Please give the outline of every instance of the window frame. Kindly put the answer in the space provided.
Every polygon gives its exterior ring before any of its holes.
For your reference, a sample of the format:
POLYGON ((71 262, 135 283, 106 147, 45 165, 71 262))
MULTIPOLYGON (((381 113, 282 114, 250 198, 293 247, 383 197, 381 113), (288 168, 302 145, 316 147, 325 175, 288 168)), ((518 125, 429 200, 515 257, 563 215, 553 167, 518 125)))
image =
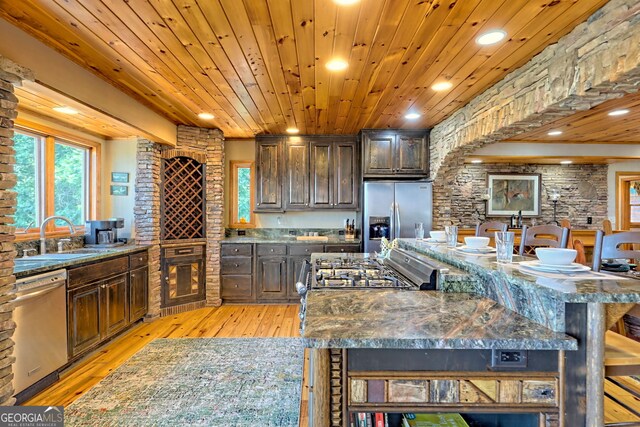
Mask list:
POLYGON ((229 228, 243 229, 256 227, 255 216, 253 209, 255 198, 255 161, 238 160, 230 161, 230 207, 229 212, 230 216, 229 221, 229 228), (250 168, 250 203, 249 218, 246 223, 237 222, 238 210, 237 198, 238 194, 238 190, 237 171, 242 168, 250 168))
MULTIPOLYGON (((40 137, 43 145, 39 151, 41 172, 36 179, 39 190, 39 214, 42 220, 54 214, 55 210, 55 196, 54 192, 55 182, 54 166, 55 156, 55 144, 58 143, 87 150, 86 157, 85 183, 86 181, 85 195, 87 202, 85 206, 85 221, 96 217, 99 208, 100 198, 99 171, 101 148, 99 143, 81 138, 57 128, 53 128, 30 122, 22 121, 15 125, 14 131, 34 137, 40 137)), ((70 237, 68 226, 55 226, 54 221, 50 221, 45 228, 45 237, 70 237)), ((36 226, 28 229, 16 229, 15 233, 16 241, 33 240, 39 238, 39 227, 37 223, 36 226)), ((72 235, 77 236, 84 235, 85 225, 74 226, 76 232, 72 235)))
POLYGON ((617 195, 616 204, 617 228, 621 230, 630 230, 640 228, 640 223, 631 223, 631 216, 630 187, 631 182, 640 180, 640 172, 616 172, 617 195))

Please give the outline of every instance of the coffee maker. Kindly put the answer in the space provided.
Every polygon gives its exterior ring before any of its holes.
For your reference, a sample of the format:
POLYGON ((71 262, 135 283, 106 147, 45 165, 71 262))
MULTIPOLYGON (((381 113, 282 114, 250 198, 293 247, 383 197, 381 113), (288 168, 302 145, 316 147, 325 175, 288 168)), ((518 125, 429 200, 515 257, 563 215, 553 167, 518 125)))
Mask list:
POLYGON ((124 218, 111 218, 107 220, 94 220, 85 222, 85 246, 91 246, 110 247, 124 244, 118 241, 117 233, 117 229, 124 227, 124 218))

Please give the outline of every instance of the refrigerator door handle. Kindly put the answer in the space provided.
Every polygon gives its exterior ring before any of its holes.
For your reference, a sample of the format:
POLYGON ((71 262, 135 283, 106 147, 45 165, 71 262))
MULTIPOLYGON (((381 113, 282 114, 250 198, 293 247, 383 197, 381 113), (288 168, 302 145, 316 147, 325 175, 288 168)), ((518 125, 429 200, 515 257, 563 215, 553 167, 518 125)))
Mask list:
POLYGON ((401 237, 401 233, 400 214, 400 208, 399 203, 396 203, 396 230, 397 228, 396 234, 396 238, 400 238, 401 237))
POLYGON ((390 225, 389 232, 390 238, 388 239, 392 242, 395 237, 395 203, 392 203, 389 208, 390 212, 390 218, 391 223, 390 225))

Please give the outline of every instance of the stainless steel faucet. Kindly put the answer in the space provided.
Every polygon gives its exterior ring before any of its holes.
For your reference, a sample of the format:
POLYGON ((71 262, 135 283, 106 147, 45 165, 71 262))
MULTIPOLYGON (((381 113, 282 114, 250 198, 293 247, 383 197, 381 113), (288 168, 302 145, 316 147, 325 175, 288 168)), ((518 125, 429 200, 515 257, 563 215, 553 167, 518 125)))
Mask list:
POLYGON ((46 254, 46 249, 45 228, 47 223, 52 220, 62 220, 68 223, 71 235, 75 234, 75 230, 71 220, 63 216, 52 216, 45 218, 40 226, 40 254, 46 254))

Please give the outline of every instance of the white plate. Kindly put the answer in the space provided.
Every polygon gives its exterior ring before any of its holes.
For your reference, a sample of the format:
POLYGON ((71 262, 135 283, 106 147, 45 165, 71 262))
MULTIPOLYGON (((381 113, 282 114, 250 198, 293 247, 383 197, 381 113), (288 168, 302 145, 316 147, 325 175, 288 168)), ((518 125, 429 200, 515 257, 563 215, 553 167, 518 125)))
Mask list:
POLYGON ((456 249, 459 250, 459 251, 469 253, 483 254, 487 254, 496 252, 496 249, 488 246, 487 247, 477 248, 473 248, 466 246, 462 246, 456 249))
POLYGON ((546 272, 571 272, 590 271, 591 268, 582 264, 574 263, 566 265, 551 265, 542 263, 536 260, 537 261, 529 261, 521 262, 520 265, 530 268, 534 270, 546 272))
POLYGON ((440 240, 432 238, 428 238, 424 239, 425 242, 434 243, 444 243, 447 241, 445 240, 440 240))

